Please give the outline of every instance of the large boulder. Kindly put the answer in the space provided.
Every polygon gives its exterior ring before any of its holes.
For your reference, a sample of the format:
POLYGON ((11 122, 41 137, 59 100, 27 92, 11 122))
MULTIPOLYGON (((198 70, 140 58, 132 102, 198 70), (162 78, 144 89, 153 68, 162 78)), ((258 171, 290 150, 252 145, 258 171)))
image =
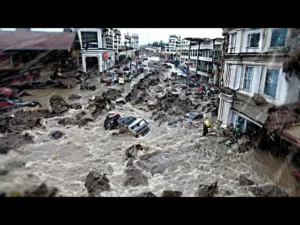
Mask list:
POLYGON ((87 189, 89 195, 92 196, 99 196, 101 192, 105 191, 109 191, 111 187, 110 186, 108 178, 107 179, 106 174, 101 174, 95 171, 91 171, 87 176, 85 182, 85 186, 87 189))
POLYGON ((254 187, 249 187, 249 190, 257 197, 289 197, 289 195, 284 191, 278 187, 273 185, 264 185, 266 186, 254 187))
POLYGON ((135 144, 131 146, 125 150, 125 152, 126 160, 130 158, 131 158, 135 159, 137 155, 138 150, 139 151, 141 151, 145 150, 145 147, 140 144, 135 144))
POLYGON ((196 197, 214 197, 214 195, 218 193, 218 183, 217 181, 212 184, 208 185, 200 184, 198 189, 196 193, 196 197))
POLYGON ((182 192, 180 191, 165 190, 164 190, 162 194, 162 197, 181 197, 182 196, 182 192))
POLYGON ((238 148, 239 153, 244 153, 250 151, 251 147, 252 147, 252 143, 250 139, 245 136, 242 138, 237 140, 238 148))
POLYGON ((52 112, 56 114, 60 114, 68 111, 70 107, 69 106, 64 100, 61 96, 55 95, 50 98, 50 105, 52 109, 52 112))
POLYGON ((34 186, 32 189, 26 190, 25 189, 23 197, 55 197, 58 191, 58 189, 54 187, 48 188, 48 186, 44 183, 42 183, 42 184, 38 186, 34 186))
POLYGON ((82 106, 78 103, 72 103, 74 104, 70 104, 69 107, 72 109, 78 110, 82 109, 82 106))
POLYGON ((144 192, 142 193, 141 193, 135 197, 158 197, 151 192, 144 192))
POLYGON ((122 91, 115 89, 109 89, 109 90, 103 93, 102 96, 103 97, 107 100, 115 100, 119 98, 120 96, 121 98, 122 91))
POLYGON ((246 176, 242 174, 243 175, 240 175, 237 179, 239 183, 239 186, 243 186, 254 185, 255 183, 247 178, 246 177, 246 176))
POLYGON ((142 173, 142 171, 136 168, 133 168, 131 167, 125 170, 125 172, 126 176, 124 182, 124 186, 131 186, 135 187, 141 185, 146 186, 144 185, 148 185, 148 177, 142 173))

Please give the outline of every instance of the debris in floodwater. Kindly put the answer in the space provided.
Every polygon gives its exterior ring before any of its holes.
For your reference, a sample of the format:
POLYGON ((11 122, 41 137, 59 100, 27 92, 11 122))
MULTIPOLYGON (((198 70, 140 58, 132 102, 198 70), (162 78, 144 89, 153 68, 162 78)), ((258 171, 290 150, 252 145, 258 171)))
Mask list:
POLYGON ((200 184, 198 189, 196 193, 196 197, 214 197, 214 195, 218 193, 218 183, 217 181, 212 184, 208 185, 200 184))
POLYGON ((151 192, 144 192, 142 193, 141 193, 135 197, 158 197, 151 192))
POLYGON ((180 191, 174 191, 168 190, 164 190, 162 194, 162 197, 181 197, 182 196, 182 192, 180 191))
POLYGON ((65 135, 64 133, 58 130, 53 130, 55 131, 50 131, 48 135, 48 136, 54 138, 52 139, 56 139, 56 140, 61 138, 61 137, 65 135))
POLYGON ((69 96, 68 99, 80 99, 81 97, 82 96, 75 94, 73 94, 69 96))

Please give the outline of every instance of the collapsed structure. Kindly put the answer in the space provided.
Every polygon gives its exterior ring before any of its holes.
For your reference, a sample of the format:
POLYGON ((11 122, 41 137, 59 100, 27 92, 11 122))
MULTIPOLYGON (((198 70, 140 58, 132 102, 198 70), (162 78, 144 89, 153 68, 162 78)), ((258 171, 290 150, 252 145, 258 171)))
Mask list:
POLYGON ((299 116, 296 116, 298 108, 297 104, 300 96, 300 80, 295 71, 291 68, 290 57, 293 53, 299 44, 299 34, 298 29, 288 28, 235 28, 231 29, 227 28, 223 28, 223 33, 225 40, 223 47, 223 63, 222 90, 219 96, 220 99, 218 117, 218 121, 222 124, 222 127, 228 127, 231 123, 235 127, 239 123, 243 132, 251 133, 263 130, 265 135, 276 132, 277 135, 300 147, 300 133, 299 125, 294 124, 300 122, 299 116), (288 127, 292 125, 292 129, 288 127), (287 67, 285 70, 284 65, 287 67))

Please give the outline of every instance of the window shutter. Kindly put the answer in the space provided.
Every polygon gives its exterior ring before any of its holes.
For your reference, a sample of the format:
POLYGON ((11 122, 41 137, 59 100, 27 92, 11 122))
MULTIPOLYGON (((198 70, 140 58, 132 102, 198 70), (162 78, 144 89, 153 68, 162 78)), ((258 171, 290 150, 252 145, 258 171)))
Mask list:
POLYGON ((231 68, 232 68, 231 70, 231 74, 229 80, 229 88, 235 90, 234 88, 235 88, 236 71, 237 65, 232 65, 231 68))
POLYGON ((237 90, 239 89, 241 85, 241 81, 243 76, 242 71, 242 65, 236 65, 235 80, 234 88, 232 89, 237 90))

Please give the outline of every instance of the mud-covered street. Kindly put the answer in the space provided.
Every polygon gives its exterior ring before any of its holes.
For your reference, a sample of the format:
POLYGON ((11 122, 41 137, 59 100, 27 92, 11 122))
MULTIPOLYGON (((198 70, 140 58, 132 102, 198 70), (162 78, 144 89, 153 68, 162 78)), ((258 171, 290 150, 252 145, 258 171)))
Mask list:
POLYGON ((150 68, 156 68, 156 74, 141 74, 130 83, 123 85, 106 86, 94 77, 89 84, 97 86, 97 91, 81 90, 77 87, 70 89, 50 89, 26 90, 32 95, 23 97, 24 102, 34 100, 40 102, 44 108, 51 109, 45 118, 33 122, 32 127, 22 127, 22 118, 30 116, 35 120, 46 115, 38 111, 15 113, 13 127, 20 130, 19 134, 2 134, 1 139, 2 150, 6 145, 12 148, 0 155, 0 194, 8 196, 91 196, 112 197, 143 196, 147 197, 156 196, 200 197, 211 196, 231 197, 246 196, 298 196, 296 181, 291 175, 291 170, 286 163, 262 151, 242 148, 243 143, 237 142, 228 147, 224 144, 230 139, 216 122, 217 110, 217 95, 208 97, 191 94, 187 96, 184 90, 178 90, 176 85, 185 83, 185 79, 172 77, 171 73, 174 69, 165 69, 156 58, 149 58, 148 63, 150 68), (117 112, 122 116, 133 116, 146 119, 152 130, 148 136, 139 138, 117 129, 105 131, 103 124, 108 112, 117 112), (202 123, 209 119, 217 135, 202 136, 202 123), (193 121, 187 121, 181 118, 191 111, 198 111, 203 117, 193 121), (64 134, 60 139, 49 138, 49 131, 60 131, 64 134), (67 98, 72 94, 82 95, 82 99, 72 100, 67 98), (74 103, 78 103, 83 107, 66 107, 74 103), (53 95, 62 97, 66 104, 59 99, 53 99, 53 95), (153 120, 153 115, 161 113, 161 117, 153 120), (43 183, 47 185, 34 190, 43 183), (168 124, 169 121, 177 121, 173 124, 168 124))

